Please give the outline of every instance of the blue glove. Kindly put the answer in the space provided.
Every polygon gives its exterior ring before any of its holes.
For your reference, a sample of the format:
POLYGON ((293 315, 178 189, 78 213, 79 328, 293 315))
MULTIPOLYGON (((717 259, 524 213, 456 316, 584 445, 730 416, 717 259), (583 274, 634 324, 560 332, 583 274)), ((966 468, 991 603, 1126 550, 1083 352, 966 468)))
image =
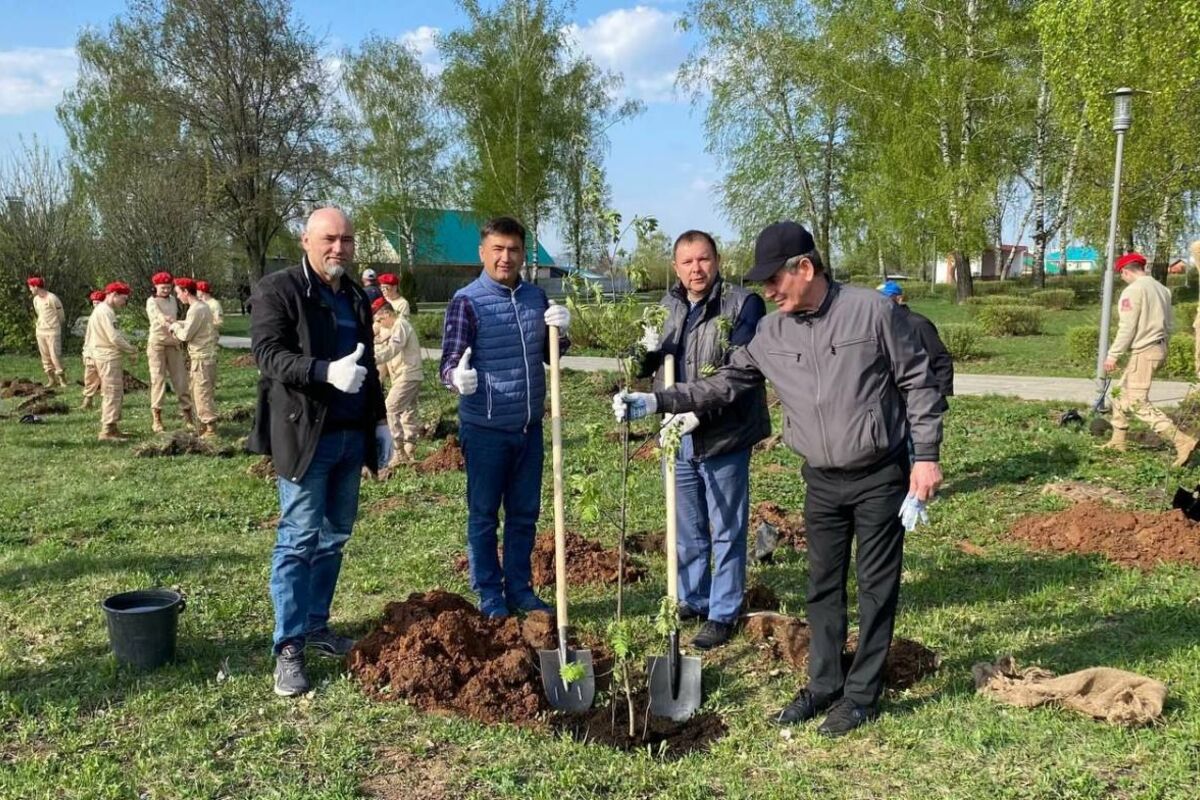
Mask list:
POLYGON ((913 494, 909 492, 903 503, 898 514, 904 528, 907 532, 911 532, 920 524, 929 524, 929 520, 925 502, 921 501, 913 494))
POLYGON ((613 395, 612 406, 617 422, 623 422, 627 419, 636 420, 657 412, 657 401, 654 393, 629 392, 624 390, 613 395))
POLYGON ((389 427, 385 424, 378 424, 375 430, 375 437, 378 459, 377 469, 381 469, 385 468, 392 458, 394 451, 393 441, 389 427))

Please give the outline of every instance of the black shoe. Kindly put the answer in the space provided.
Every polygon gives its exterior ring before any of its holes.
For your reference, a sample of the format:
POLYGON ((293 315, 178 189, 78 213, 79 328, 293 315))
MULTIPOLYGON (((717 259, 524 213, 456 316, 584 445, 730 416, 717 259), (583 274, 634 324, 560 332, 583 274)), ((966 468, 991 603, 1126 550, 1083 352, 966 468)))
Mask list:
POLYGON ((875 706, 862 706, 847 698, 843 698, 831 707, 829 713, 818 728, 818 732, 829 737, 836 737, 844 735, 877 717, 879 712, 875 706))
POLYGON ((305 672, 304 652, 301 646, 294 644, 286 644, 277 655, 274 676, 274 691, 276 695, 283 697, 296 697, 307 693, 311 687, 305 672))
POLYGON ((818 698, 807 687, 801 689, 789 704, 771 719, 779 725, 791 725, 805 722, 814 718, 839 700, 840 694, 818 698))
POLYGON ((682 603, 678 605, 678 620, 681 622, 687 622, 705 618, 706 614, 698 611, 687 605, 682 603))
POLYGON ((731 624, 708 620, 704 624, 691 642, 691 646, 701 650, 707 650, 727 643, 733 635, 733 625, 731 624))
POLYGON ((336 634, 327 627, 319 631, 308 633, 306 637, 306 646, 313 649, 319 655, 332 658, 339 658, 347 655, 355 643, 354 639, 336 634))

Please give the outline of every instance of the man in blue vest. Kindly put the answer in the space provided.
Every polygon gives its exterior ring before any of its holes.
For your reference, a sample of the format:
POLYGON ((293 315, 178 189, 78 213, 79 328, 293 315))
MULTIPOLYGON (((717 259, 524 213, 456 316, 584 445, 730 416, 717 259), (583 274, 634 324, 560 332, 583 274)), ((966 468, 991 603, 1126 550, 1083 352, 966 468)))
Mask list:
POLYGON ((544 290, 520 279, 525 257, 525 227, 512 217, 496 217, 482 227, 479 253, 484 269, 477 279, 455 293, 447 309, 440 372, 443 384, 459 394, 460 438, 466 463, 468 512, 468 557, 472 590, 479 595, 481 612, 496 619, 510 613, 551 610, 532 590, 531 557, 539 511, 544 453, 542 425, 546 389, 543 365, 549 358, 548 326, 556 326, 563 351, 569 344, 565 336, 570 316, 565 306, 550 305, 544 290), (503 566, 498 553, 499 510, 503 504, 505 518, 503 566))

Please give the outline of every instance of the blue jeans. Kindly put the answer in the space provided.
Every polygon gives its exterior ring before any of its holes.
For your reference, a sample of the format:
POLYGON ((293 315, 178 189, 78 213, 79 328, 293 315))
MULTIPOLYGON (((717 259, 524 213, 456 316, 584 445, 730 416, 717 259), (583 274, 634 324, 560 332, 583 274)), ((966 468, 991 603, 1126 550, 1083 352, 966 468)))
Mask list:
POLYGON ((327 628, 331 604, 341 566, 343 548, 350 535, 357 514, 361 473, 365 457, 365 437, 363 431, 339 431, 322 435, 309 468, 300 482, 296 483, 282 477, 278 478, 280 513, 270 579, 270 590, 275 613, 274 648, 277 653, 288 642, 302 643, 307 634, 327 628))
POLYGON ((531 556, 540 509, 540 495, 544 457, 543 433, 541 423, 530 426, 526 433, 502 431, 461 423, 460 434, 467 474, 468 524, 467 534, 471 589, 478 594, 483 610, 503 609, 505 602, 515 605, 532 596, 531 556), (504 555, 502 568, 497 549, 500 505, 504 508, 504 555))
POLYGON ((688 435, 682 439, 676 461, 678 586, 679 601, 715 622, 733 623, 740 613, 746 583, 750 448, 699 460, 693 457, 692 437, 688 435))

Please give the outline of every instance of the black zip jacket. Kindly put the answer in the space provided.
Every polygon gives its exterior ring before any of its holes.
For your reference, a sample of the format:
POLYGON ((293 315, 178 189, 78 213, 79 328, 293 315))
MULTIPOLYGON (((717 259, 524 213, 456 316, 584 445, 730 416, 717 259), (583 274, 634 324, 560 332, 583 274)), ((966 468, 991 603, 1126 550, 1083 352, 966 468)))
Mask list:
MULTIPOLYGON (((265 276, 255 287, 251 301, 251 348, 260 373, 255 420, 245 449, 272 457, 277 474, 295 482, 302 480, 310 464, 321 434, 327 410, 338 390, 317 378, 336 357, 336 318, 334 310, 321 299, 316 282, 320 280, 304 258, 300 265, 265 276)), ((376 425, 386 418, 383 393, 374 357, 372 314, 366 294, 358 284, 343 276, 358 322, 358 340, 365 348, 359 363, 368 369, 361 391, 365 396, 365 411, 360 425, 366 440, 366 466, 374 471, 378 460, 374 432, 376 425)))

